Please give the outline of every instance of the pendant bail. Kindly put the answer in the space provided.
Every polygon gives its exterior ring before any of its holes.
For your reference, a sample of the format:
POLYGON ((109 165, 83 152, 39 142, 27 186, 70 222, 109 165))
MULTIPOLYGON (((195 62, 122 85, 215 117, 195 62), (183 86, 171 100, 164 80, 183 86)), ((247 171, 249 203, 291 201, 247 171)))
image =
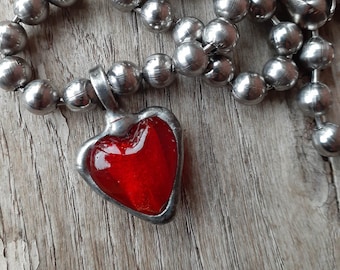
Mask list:
POLYGON ((102 66, 101 65, 97 65, 97 66, 90 70, 89 72, 90 76, 90 80, 93 87, 98 98, 106 110, 110 112, 117 112, 119 108, 119 105, 114 96, 106 74, 102 66))

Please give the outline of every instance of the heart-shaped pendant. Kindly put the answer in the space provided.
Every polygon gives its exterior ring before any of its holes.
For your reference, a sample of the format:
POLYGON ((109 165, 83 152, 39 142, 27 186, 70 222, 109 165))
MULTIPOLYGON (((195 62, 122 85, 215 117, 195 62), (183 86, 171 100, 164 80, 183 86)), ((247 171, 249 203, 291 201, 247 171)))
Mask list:
POLYGON ((100 66, 90 72, 92 84, 99 98, 107 110, 106 118, 107 122, 106 128, 102 133, 87 141, 81 148, 78 155, 77 166, 79 172, 91 187, 106 199, 117 204, 124 209, 136 216, 154 223, 165 223, 173 217, 180 184, 183 160, 182 134, 179 122, 169 110, 159 107, 150 107, 137 114, 127 114, 117 111, 117 106, 103 71, 100 66))

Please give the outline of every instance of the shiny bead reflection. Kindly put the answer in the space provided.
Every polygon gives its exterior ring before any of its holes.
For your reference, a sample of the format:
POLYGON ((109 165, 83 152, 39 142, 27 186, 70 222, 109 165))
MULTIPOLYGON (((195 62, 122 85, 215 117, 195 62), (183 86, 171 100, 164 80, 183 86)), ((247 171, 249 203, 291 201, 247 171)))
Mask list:
POLYGON ((31 81, 32 77, 32 69, 30 65, 23 59, 19 57, 15 56, 8 56, 0 60, 0 88, 8 91, 12 91, 16 90, 21 87, 25 86, 27 83, 31 81))
POLYGON ((76 79, 68 84, 65 89, 63 95, 63 99, 66 106, 72 111, 87 111, 92 109, 96 107, 96 102, 97 98, 94 90, 92 85, 90 81, 86 79, 76 79))
POLYGON ((111 0, 111 3, 113 3, 113 6, 123 12, 128 12, 132 11, 132 10, 140 5, 142 1, 140 0, 111 0))
POLYGON ((291 89, 297 82, 299 73, 296 65, 293 61, 287 58, 279 56, 268 61, 265 65, 263 69, 263 75, 267 83, 272 86, 279 91, 283 91, 291 89))
POLYGON ((143 77, 152 87, 157 88, 164 88, 172 84, 176 77, 176 74, 173 62, 171 57, 165 54, 158 53, 148 57, 145 64, 143 68, 143 77))
POLYGON ((324 0, 313 0, 309 1, 295 0, 286 0, 282 1, 286 6, 294 22, 300 25, 300 26, 309 30, 315 30, 319 28, 325 24, 334 12, 336 4, 335 0, 326 1, 324 0))
POLYGON ((270 33, 269 39, 280 56, 281 55, 285 55, 283 56, 294 54, 298 52, 301 47, 303 43, 303 37, 302 33, 300 29, 296 24, 289 22, 281 22, 273 27, 270 33))
POLYGON ((340 150, 340 131, 339 126, 332 123, 326 122, 328 123, 324 123, 322 127, 315 130, 312 137, 312 141, 314 146, 321 156, 330 157, 336 156, 339 154, 340 150))
POLYGON ((172 25, 173 21, 171 6, 167 1, 149 0, 142 6, 141 11, 141 18, 143 23, 149 30, 157 32, 163 32, 169 30, 172 25))
POLYGON ((235 99, 239 102, 246 105, 254 105, 260 103, 265 97, 267 93, 266 82, 265 84, 264 78, 260 75, 256 73, 245 72, 238 75, 233 83, 232 93, 235 99))
POLYGON ((276 10, 277 5, 277 1, 275 0, 250 0, 250 3, 249 12, 257 21, 262 22, 270 19, 274 14, 276 10))
POLYGON ((326 113, 332 103, 332 97, 331 92, 327 85, 322 83, 318 82, 316 83, 309 83, 304 86, 299 93, 297 97, 299 107, 305 114, 313 117, 316 115, 321 115, 326 113))
POLYGON ((323 69, 327 67, 331 63, 334 58, 334 49, 333 45, 322 38, 318 36, 316 36, 309 39, 304 45, 301 52, 300 59, 302 63, 306 68, 313 69, 323 69))
POLYGON ((134 63, 127 61, 118 62, 113 64, 107 73, 108 80, 111 86, 114 93, 120 95, 125 95, 134 93, 139 90, 141 83, 142 78, 141 73, 138 68, 134 63))
POLYGON ((210 85, 216 87, 221 87, 226 85, 233 79, 234 75, 234 68, 233 64, 231 60, 225 56, 221 55, 214 55, 210 57, 208 66, 203 76, 204 81, 208 83, 210 85))
POLYGON ((237 29, 235 25, 229 22, 222 18, 217 18, 208 23, 205 27, 203 31, 203 45, 211 45, 217 48, 224 50, 229 50, 233 49, 236 45, 239 38, 239 34, 237 29))
POLYGON ((24 92, 22 97, 22 101, 27 110, 35 114, 40 115, 44 115, 50 113, 55 110, 59 101, 59 97, 57 92, 50 83, 49 81, 45 80, 35 80, 30 83, 25 87, 24 92))
POLYGON ((206 53, 199 42, 191 42, 189 43, 184 43, 177 47, 174 54, 173 58, 176 69, 180 74, 191 77, 198 76, 204 73, 208 64, 208 57, 206 53))
POLYGON ((25 30, 20 24, 8 21, 4 21, 0 22, 0 52, 5 55, 12 55, 22 51, 26 45, 27 43, 27 35, 25 30))
POLYGON ((193 17, 184 17, 177 22, 176 25, 173 30, 173 38, 177 46, 178 45, 185 42, 201 41, 202 37, 202 34, 204 26, 202 22, 198 19, 193 17))
POLYGON ((246 15, 248 11, 249 5, 249 1, 247 0, 214 0, 213 5, 214 3, 214 9, 215 13, 218 17, 222 17, 228 20, 235 22, 241 21, 246 15))
POLYGON ((15 0, 14 5, 14 12, 15 14, 20 20, 26 24, 30 25, 34 25, 39 24, 45 20, 48 17, 49 13, 49 2, 46 0, 15 0))

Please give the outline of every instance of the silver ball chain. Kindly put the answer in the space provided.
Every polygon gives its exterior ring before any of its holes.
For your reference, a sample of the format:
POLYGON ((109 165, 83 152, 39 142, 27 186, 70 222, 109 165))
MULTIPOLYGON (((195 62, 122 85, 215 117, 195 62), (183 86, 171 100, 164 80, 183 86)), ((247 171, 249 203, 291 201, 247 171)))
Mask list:
MULTIPOLYGON (((151 31, 159 33, 172 30, 176 48, 173 57, 160 53, 154 54, 148 57, 141 71, 134 63, 123 61, 114 63, 106 73, 108 83, 115 95, 132 94, 139 90, 143 79, 154 88, 165 88, 172 84, 178 74, 190 77, 201 76, 207 84, 217 87, 230 86, 235 100, 247 105, 259 104, 264 98, 269 90, 286 91, 296 85, 299 74, 297 66, 293 60, 293 55, 299 52, 300 61, 305 68, 311 70, 311 82, 302 87, 298 95, 298 105, 305 114, 315 118, 317 125, 313 135, 313 145, 322 156, 336 156, 340 151, 340 127, 327 121, 325 115, 332 103, 331 92, 327 86, 319 81, 319 71, 328 67, 334 58, 334 49, 332 45, 319 36, 318 29, 331 19, 336 7, 336 1, 316 0, 311 4, 306 1, 281 0, 295 22, 282 22, 274 15, 278 4, 276 0, 213 0, 216 17, 205 26, 199 19, 192 17, 185 17, 178 20, 173 17, 171 4, 166 1, 160 0, 111 0, 113 6, 123 12, 135 12, 139 14, 144 25, 151 31), (262 74, 251 72, 243 72, 236 76, 231 54, 239 39, 239 33, 237 25, 248 13, 258 22, 272 21, 273 26, 268 38, 275 48, 276 55, 264 65, 262 74), (303 45, 303 37, 300 27, 311 31, 311 37, 303 45)), ((48 80, 34 80, 31 66, 23 59, 15 55, 24 50, 27 43, 28 36, 21 24, 34 25, 41 24, 48 16, 50 3, 63 8, 75 4, 78 0, 14 0, 15 20, 0 22, 0 53, 4 56, 0 61, 0 88, 9 91, 21 90, 23 94, 23 103, 31 113, 42 115, 52 112, 61 102, 74 112, 92 109, 99 102, 90 80, 81 78, 70 82, 64 89, 63 97, 59 97, 56 90, 48 80)))

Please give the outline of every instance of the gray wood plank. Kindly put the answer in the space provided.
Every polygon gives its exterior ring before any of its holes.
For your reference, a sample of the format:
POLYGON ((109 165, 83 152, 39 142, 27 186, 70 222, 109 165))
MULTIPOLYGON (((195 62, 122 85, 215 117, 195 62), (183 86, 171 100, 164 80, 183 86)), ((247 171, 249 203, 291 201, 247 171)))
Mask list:
MULTIPOLYGON (((340 269, 340 211, 339 207, 340 181, 340 158, 324 160, 316 153, 311 144, 311 132, 313 121, 304 117, 297 107, 295 96, 307 75, 303 75, 298 87, 283 93, 270 92, 262 104, 250 108, 234 101, 228 88, 211 88, 198 79, 179 77, 174 85, 162 91, 148 87, 134 95, 121 98, 120 102, 127 111, 135 112, 152 105, 164 106, 172 110, 181 122, 184 131, 185 157, 181 195, 176 217, 171 223, 161 226, 152 225, 133 217, 97 196, 80 177, 74 167, 78 147, 86 140, 104 129, 104 112, 99 109, 85 113, 73 113, 64 108, 44 117, 30 115, 20 103, 20 93, 0 92, 0 176, 0 269, 273 269, 340 269)), ((114 61, 129 60, 141 66, 148 55, 158 52, 172 54, 175 47, 170 34, 153 34, 144 29, 137 15, 120 13, 106 0, 84 0, 75 6, 64 10, 52 7, 48 21, 37 27, 26 27, 30 39, 28 48, 23 55, 34 66, 37 78, 49 78, 60 91, 73 78, 88 77, 88 70, 97 64, 102 64, 107 70, 114 61)), ((234 53, 237 71, 250 70, 260 72, 264 63, 274 54, 266 39, 270 28, 269 24, 255 24, 247 19, 239 24, 241 39, 234 53)), ((340 124, 340 82, 340 22, 338 11, 334 20, 321 31, 322 35, 334 43, 337 60, 323 73, 322 78, 334 91, 334 105, 329 118, 340 124)), ((191 15, 199 18, 206 23, 214 18, 212 1, 172 1, 175 16, 191 15)), ((12 1, 0 0, 0 19, 12 19, 12 1)))

